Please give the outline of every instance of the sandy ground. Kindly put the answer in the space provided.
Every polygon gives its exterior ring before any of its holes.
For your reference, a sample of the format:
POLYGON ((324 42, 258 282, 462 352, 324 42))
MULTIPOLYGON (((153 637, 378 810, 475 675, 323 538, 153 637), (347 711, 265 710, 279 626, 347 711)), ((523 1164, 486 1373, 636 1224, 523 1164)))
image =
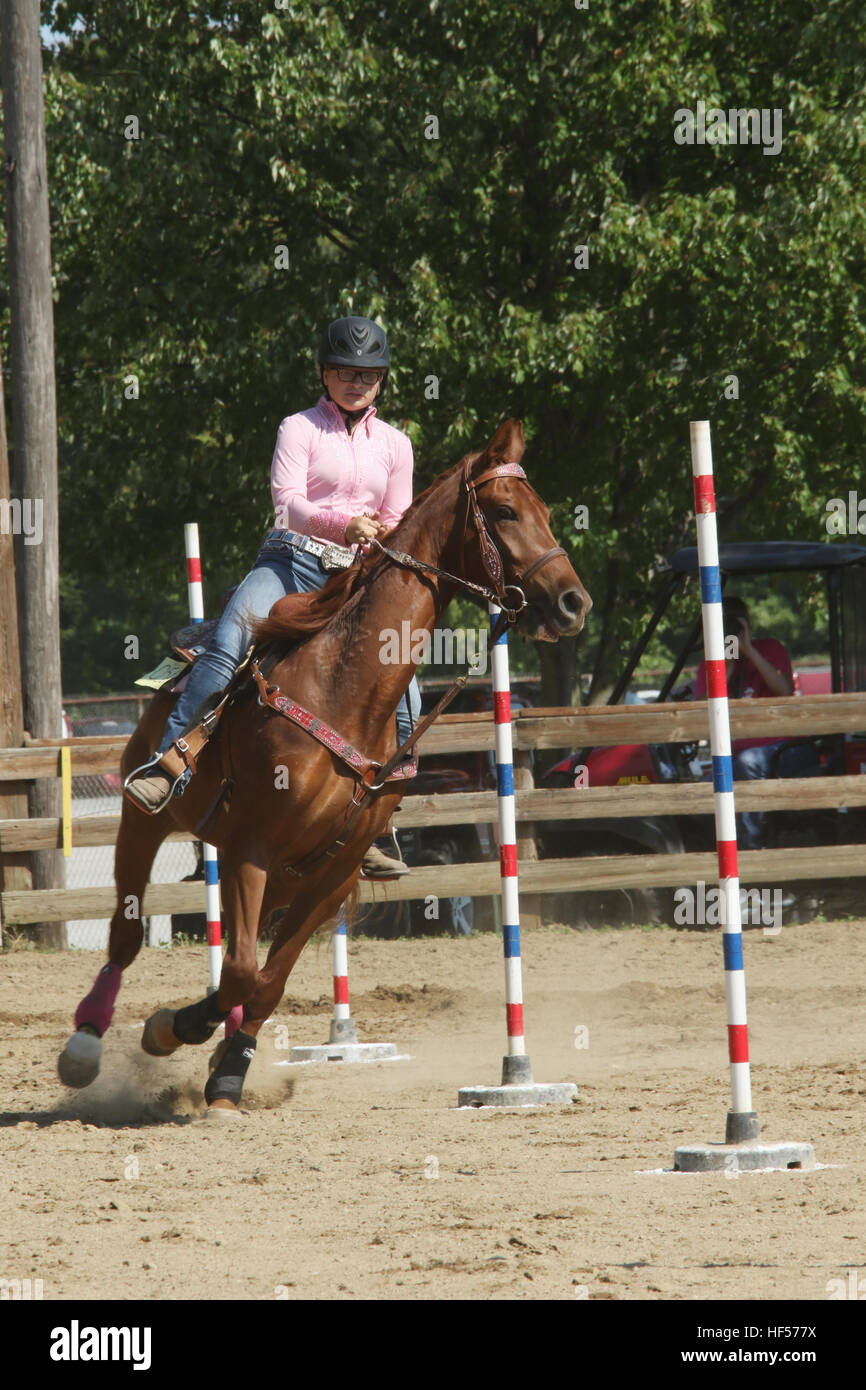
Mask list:
POLYGON ((139 1051, 140 1023, 156 1007, 201 995, 207 968, 202 947, 145 951, 126 976, 99 1081, 82 1093, 62 1090, 54 1060, 101 959, 95 952, 44 953, 13 949, 2 956, 0 1072, 1 1276, 43 1280, 43 1298, 448 1299, 826 1299, 828 1280, 866 1274, 866 1159, 864 1155, 864 922, 787 926, 776 936, 747 932, 746 960, 755 1101, 766 1139, 811 1140, 820 1166, 813 1172, 689 1176, 670 1172, 676 1145, 722 1139, 729 1097, 719 936, 657 929, 583 932, 552 926, 524 936, 524 983, 528 1042, 536 1081, 577 1081, 580 1099, 572 1106, 505 1111, 456 1109, 458 1086, 498 1082, 504 1041, 502 948, 496 937, 349 943, 353 1010, 362 1040, 395 1041, 411 1060, 373 1064, 278 1067, 290 1044, 326 1041, 331 956, 326 938, 307 947, 276 1019, 264 1032, 247 1087, 245 1117, 219 1125, 199 1118, 209 1048, 187 1049, 162 1062, 139 1051))

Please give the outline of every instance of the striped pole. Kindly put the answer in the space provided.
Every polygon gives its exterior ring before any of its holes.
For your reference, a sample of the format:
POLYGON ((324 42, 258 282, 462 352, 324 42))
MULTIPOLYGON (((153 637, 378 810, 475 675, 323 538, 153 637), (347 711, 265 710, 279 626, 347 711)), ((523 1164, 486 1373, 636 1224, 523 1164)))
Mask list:
POLYGON ((492 642, 501 610, 494 602, 488 604, 492 653, 492 667, 502 929, 505 973, 507 1053, 502 1060, 502 1080, 499 1086, 478 1085, 459 1089, 458 1107, 536 1105, 569 1103, 576 1099, 578 1089, 574 1083, 534 1083, 524 1032, 519 900, 509 664, 506 629, 492 642))
MULTIPOLYGON (((531 1070, 526 1053, 523 1016, 522 969, 520 946, 520 918, 517 864, 516 830, 509 666, 507 631, 503 630, 492 648, 492 669, 500 874, 500 884, 506 1000, 507 1056, 503 1060, 503 1084, 531 1079, 531 1070)), ((492 602, 488 604, 491 638, 501 609, 492 602)))
POLYGON ((725 1144, 679 1145, 674 1154, 674 1172, 722 1171, 736 1177, 741 1171, 814 1169, 815 1157, 811 1143, 761 1141, 758 1117, 752 1106, 733 784, 722 599, 709 421, 690 422, 691 451, 713 779, 717 851, 723 921, 723 941, 732 1103, 727 1115, 725 1144))
POLYGON ((333 966, 334 1014, 332 1028, 332 1040, 337 1041, 333 1034, 339 1032, 341 1041, 357 1041, 354 1024, 351 1020, 349 1001, 347 943, 345 908, 343 906, 334 929, 332 940, 333 966), (351 1024, 351 1036, 347 1035, 346 1023, 351 1024), (339 1031, 342 1023, 342 1033, 339 1031))
POLYGON ((721 583, 709 421, 690 422, 690 432, 711 750, 712 756, 716 838, 720 887, 723 897, 723 952, 725 973, 732 1104, 727 1120, 726 1141, 730 1143, 759 1137, 760 1126, 752 1105, 735 815, 721 583))
MULTIPOLYGON (((222 963, 222 940, 217 850, 211 845, 202 841, 205 872, 206 896, 206 910, 209 976, 208 994, 215 992, 219 985, 222 963)), ((189 611, 191 621, 198 624, 204 622, 204 607, 198 524, 190 523, 184 525, 189 611)))
POLYGON ((292 1046, 289 1063, 328 1062, 338 1061, 353 1062, 405 1059, 394 1043, 359 1042, 355 1023, 351 1016, 349 1001, 346 909, 344 904, 340 909, 332 937, 334 1013, 330 1023, 328 1044, 308 1046, 304 1045, 292 1046))
POLYGON ((204 619, 203 591, 200 552, 198 523, 190 523, 184 525, 188 594, 189 615, 192 622, 201 623, 204 619))

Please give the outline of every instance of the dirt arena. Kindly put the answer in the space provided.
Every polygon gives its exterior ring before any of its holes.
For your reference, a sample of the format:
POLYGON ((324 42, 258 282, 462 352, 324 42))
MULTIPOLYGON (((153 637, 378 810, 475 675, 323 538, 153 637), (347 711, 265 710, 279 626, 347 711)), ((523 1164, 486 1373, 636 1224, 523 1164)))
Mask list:
POLYGON ((209 1046, 151 1060, 139 1048, 141 1022, 157 1006, 199 997, 207 976, 204 948, 145 951, 125 978, 99 1081, 82 1093, 65 1092, 56 1078, 55 1058, 102 957, 93 952, 47 953, 15 949, 4 954, 0 987, 2 1108, 2 1276, 42 1280, 44 1299, 364 1299, 827 1299, 829 1280, 866 1274, 864 922, 787 926, 776 936, 746 932, 746 964, 755 1102, 766 1139, 811 1140, 820 1166, 813 1172, 683 1176, 670 1171, 676 1145, 722 1139, 729 1097, 721 952, 718 934, 657 929, 581 932, 551 926, 524 936, 524 985, 528 1044, 537 1081, 577 1081, 580 1099, 572 1106, 537 1110, 456 1110, 458 1086, 497 1082, 504 1041, 503 970, 498 938, 349 942, 351 1002, 362 1040, 395 1041, 411 1060, 373 1064, 279 1067, 288 1044, 326 1041, 331 957, 327 937, 308 946, 277 1016, 263 1034, 247 1087, 245 1117, 220 1123, 199 1119, 209 1046), (576 1028, 588 1029, 588 1047, 575 1049, 576 1028))

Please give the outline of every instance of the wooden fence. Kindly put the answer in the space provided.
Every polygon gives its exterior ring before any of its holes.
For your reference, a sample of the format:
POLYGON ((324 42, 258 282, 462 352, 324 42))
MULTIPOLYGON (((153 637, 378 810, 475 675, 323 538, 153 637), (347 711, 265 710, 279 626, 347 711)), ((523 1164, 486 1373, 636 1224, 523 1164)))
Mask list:
MULTIPOLYGON (((546 790, 533 788, 530 750, 699 741, 708 735, 706 701, 666 704, 517 710, 512 715, 520 885, 525 895, 632 887, 672 887, 714 879, 717 869, 715 853, 617 855, 538 860, 533 823, 713 813, 712 785, 704 782, 546 790)), ((856 733, 866 736, 866 693, 730 702, 732 737, 788 737, 856 733)), ((866 875, 866 857, 860 844, 742 852, 739 857, 741 880, 754 884, 866 875)), ((70 745, 72 776, 117 771, 126 739, 96 737, 31 742, 25 748, 0 750, 0 784, 60 775, 60 747, 70 745)), ((866 806, 866 774, 737 783, 737 810, 799 810, 866 806)), ((500 890, 498 861, 416 868, 402 880, 361 884, 361 902, 387 902, 437 896, 493 896, 500 890)), ((0 892, 0 922, 8 926, 111 916, 114 909, 113 887, 57 890, 11 890, 0 892)), ((396 819, 398 828, 495 823, 496 793, 484 792, 406 796, 396 819)), ((483 752, 494 749, 494 726, 489 713, 445 716, 421 738, 421 755, 483 752)), ((62 846, 61 819, 0 819, 0 864, 17 863, 30 851, 62 846)), ((150 885, 142 908, 145 915, 204 911, 204 883, 150 885)), ((114 844, 120 815, 99 815, 72 819, 72 846, 114 844)), ((175 832, 168 839, 193 839, 188 832, 175 832)))

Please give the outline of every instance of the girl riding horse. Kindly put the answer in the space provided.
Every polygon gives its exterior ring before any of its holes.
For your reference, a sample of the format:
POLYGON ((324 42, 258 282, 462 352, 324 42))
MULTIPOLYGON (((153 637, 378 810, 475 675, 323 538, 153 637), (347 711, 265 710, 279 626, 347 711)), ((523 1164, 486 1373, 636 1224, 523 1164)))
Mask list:
MULTIPOLYGON (((429 633, 460 589, 498 603, 504 615, 537 641, 579 632, 592 602, 549 528, 549 513, 519 465, 525 447, 520 423, 508 419, 485 448, 439 477, 410 508, 387 540, 372 542, 373 554, 330 580, 318 593, 289 594, 256 629, 255 638, 268 646, 273 662, 264 673, 258 649, 224 713, 182 798, 171 797, 165 815, 149 815, 130 798, 124 799, 115 862, 117 904, 109 932, 109 961, 75 1014, 76 1030, 58 1060, 63 1082, 84 1087, 98 1075, 103 1035, 110 1024, 122 974, 142 947, 142 905, 154 858, 165 835, 180 827, 202 836, 220 850, 222 898, 227 944, 218 991, 183 1008, 158 1010, 146 1023, 141 1046, 152 1055, 166 1056, 184 1044, 204 1043, 225 1020, 227 1031, 204 1091, 210 1112, 237 1111, 259 1031, 281 1000, 287 979, 307 940, 353 893, 363 856, 401 799, 387 779, 397 757, 393 715, 415 672, 416 643, 398 661, 383 662, 381 634, 400 616, 414 633, 429 633), (256 955, 259 929, 282 907, 264 965, 256 955), (236 1032, 230 1013, 243 1006, 236 1032)), ((160 741, 176 697, 167 689, 157 693, 125 750, 122 769, 127 776, 160 741)))

